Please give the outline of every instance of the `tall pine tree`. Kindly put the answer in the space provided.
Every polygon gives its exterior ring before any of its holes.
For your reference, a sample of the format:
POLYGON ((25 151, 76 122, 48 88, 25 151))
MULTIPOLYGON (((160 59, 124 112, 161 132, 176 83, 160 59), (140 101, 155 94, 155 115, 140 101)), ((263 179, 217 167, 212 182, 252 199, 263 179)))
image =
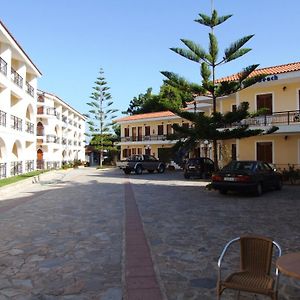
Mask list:
POLYGON ((100 68, 99 75, 95 82, 95 86, 93 87, 93 91, 90 97, 91 101, 86 104, 90 107, 89 112, 85 116, 87 117, 88 131, 87 136, 90 137, 90 144, 93 145, 94 149, 98 150, 100 154, 99 160, 100 164, 100 167, 102 167, 103 161, 103 156, 104 150, 110 151, 114 149, 112 138, 111 130, 112 126, 112 121, 116 116, 113 114, 119 110, 112 108, 113 103, 111 95, 109 92, 110 87, 108 87, 106 80, 104 76, 104 72, 102 68, 100 68))

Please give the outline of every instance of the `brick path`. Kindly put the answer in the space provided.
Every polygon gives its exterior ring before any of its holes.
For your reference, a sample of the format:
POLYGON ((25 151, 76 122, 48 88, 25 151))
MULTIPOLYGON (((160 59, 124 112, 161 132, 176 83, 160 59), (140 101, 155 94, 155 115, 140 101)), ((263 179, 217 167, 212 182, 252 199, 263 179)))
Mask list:
POLYGON ((125 285, 127 300, 162 300, 163 298, 159 287, 154 269, 150 251, 145 235, 139 212, 137 207, 135 197, 130 183, 128 180, 125 184, 125 285))

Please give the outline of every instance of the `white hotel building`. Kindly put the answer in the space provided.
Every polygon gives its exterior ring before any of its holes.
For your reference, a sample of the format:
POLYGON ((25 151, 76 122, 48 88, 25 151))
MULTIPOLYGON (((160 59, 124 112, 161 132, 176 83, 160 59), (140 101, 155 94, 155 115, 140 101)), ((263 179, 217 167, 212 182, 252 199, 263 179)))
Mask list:
POLYGON ((37 122, 36 126, 37 146, 37 168, 58 168, 64 163, 71 162, 75 160, 85 161, 85 156, 84 140, 85 138, 85 120, 84 116, 71 107, 57 96, 43 91, 38 91, 37 106, 37 122))
POLYGON ((42 74, 0 20, 0 179, 34 170, 39 167, 46 167, 61 166, 62 162, 77 159, 84 160, 84 117, 57 97, 46 93, 39 94, 37 90, 37 80, 42 74), (43 132, 45 135, 36 136, 41 133, 41 126, 43 126, 43 132), (68 122, 66 125, 63 118, 66 117, 68 122), (37 102, 38 94, 41 96, 37 102), (44 103, 41 102, 43 97, 44 103))

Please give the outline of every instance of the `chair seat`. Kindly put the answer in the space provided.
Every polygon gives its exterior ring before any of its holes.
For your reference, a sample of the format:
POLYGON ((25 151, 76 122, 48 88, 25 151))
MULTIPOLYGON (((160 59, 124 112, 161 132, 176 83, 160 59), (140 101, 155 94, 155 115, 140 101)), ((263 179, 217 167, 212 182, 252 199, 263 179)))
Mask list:
POLYGON ((273 285, 274 287, 274 279, 270 276, 263 274, 255 273, 247 271, 242 271, 244 272, 239 272, 233 273, 229 276, 223 281, 221 281, 220 287, 223 291, 226 288, 233 289, 250 292, 263 294, 268 295, 272 295, 274 292, 273 285))

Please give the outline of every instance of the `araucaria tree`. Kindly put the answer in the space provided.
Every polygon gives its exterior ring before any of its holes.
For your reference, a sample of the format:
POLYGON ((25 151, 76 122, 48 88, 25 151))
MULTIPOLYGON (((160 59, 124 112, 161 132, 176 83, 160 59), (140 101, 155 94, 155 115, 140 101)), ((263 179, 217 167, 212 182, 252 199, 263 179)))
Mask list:
MULTIPOLYGON (((216 68, 232 61, 248 53, 251 49, 243 47, 254 35, 249 35, 242 38, 231 44, 224 52, 220 59, 219 56, 218 42, 215 33, 215 28, 229 19, 233 15, 219 16, 216 10, 212 10, 211 16, 200 13, 196 22, 209 28, 209 42, 208 51, 193 41, 186 39, 180 39, 187 48, 171 48, 172 51, 198 64, 200 68, 202 80, 202 84, 192 83, 184 78, 174 73, 165 71, 161 72, 167 79, 167 83, 184 91, 199 95, 204 95, 212 99, 212 112, 211 116, 205 116, 204 113, 192 113, 177 110, 173 112, 194 123, 193 127, 188 129, 176 127, 175 130, 183 136, 182 143, 183 148, 188 149, 198 141, 203 140, 211 140, 213 144, 213 149, 215 166, 218 167, 217 144, 218 140, 247 137, 257 135, 263 133, 263 130, 252 130, 246 125, 239 124, 239 121, 247 115, 247 104, 242 104, 236 114, 233 113, 229 116, 217 112, 217 98, 229 95, 246 88, 256 83, 268 74, 253 77, 253 71, 259 66, 255 64, 247 67, 239 73, 237 80, 216 80, 216 68), (239 125, 231 129, 220 130, 220 126, 222 127, 228 123, 228 119, 233 120, 239 125)), ((268 133, 275 131, 275 126, 268 133)))
POLYGON ((87 117, 88 131, 87 136, 90 137, 90 144, 93 145, 94 149, 98 150, 100 154, 99 160, 100 164, 100 167, 102 167, 103 161, 103 154, 105 150, 109 151, 114 149, 113 144, 111 127, 112 129, 112 121, 116 116, 113 114, 119 110, 112 108, 113 103, 111 95, 109 92, 110 87, 108 87, 106 80, 104 76, 104 72, 102 68, 101 68, 98 76, 95 82, 95 86, 93 87, 93 91, 90 97, 91 101, 86 104, 90 107, 89 112, 85 116, 87 117))

